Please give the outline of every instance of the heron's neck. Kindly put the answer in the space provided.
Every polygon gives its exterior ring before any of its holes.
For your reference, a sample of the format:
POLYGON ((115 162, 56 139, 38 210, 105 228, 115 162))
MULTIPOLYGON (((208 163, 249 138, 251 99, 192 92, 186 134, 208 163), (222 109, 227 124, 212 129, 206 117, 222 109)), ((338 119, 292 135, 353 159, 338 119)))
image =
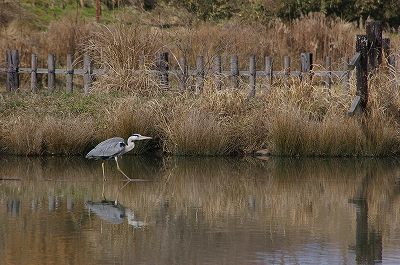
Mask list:
POLYGON ((124 154, 125 153, 131 151, 134 147, 135 146, 134 142, 129 142, 128 145, 125 146, 124 154))

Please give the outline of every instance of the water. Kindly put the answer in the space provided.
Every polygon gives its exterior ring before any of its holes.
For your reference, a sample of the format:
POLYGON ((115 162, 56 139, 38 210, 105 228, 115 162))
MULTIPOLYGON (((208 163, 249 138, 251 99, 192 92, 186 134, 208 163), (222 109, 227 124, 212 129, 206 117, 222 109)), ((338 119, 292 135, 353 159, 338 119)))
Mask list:
POLYGON ((0 264, 241 264, 400 264, 400 193, 399 174, 400 164, 394 160, 355 159, 248 159, 186 158, 149 159, 138 157, 123 157, 121 166, 129 176, 150 180, 149 182, 133 183, 124 186, 123 177, 116 170, 112 160, 106 164, 107 182, 102 181, 100 162, 77 158, 38 158, 0 157, 0 264))

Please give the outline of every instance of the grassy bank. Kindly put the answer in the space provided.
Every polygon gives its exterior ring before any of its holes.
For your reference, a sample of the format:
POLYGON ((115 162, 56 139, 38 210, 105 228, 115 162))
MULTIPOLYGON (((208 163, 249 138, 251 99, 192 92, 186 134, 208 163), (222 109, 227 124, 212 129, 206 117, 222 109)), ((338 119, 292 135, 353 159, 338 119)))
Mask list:
POLYGON ((398 154, 400 150, 399 121, 398 111, 400 107, 399 96, 389 78, 381 75, 370 81, 370 106, 367 117, 348 117, 347 112, 353 93, 344 93, 342 87, 336 85, 330 93, 322 87, 309 84, 293 84, 290 88, 283 86, 274 87, 268 94, 258 94, 254 99, 248 100, 244 92, 230 89, 216 92, 211 81, 207 82, 203 95, 181 94, 173 92, 133 93, 128 94, 124 91, 108 91, 94 92, 89 95, 56 93, 50 95, 42 94, 34 95, 30 93, 4 94, 0 97, 0 148, 3 153, 30 155, 53 154, 67 155, 84 153, 98 142, 106 138, 117 135, 126 137, 135 132, 155 137, 155 142, 145 145, 139 145, 137 152, 144 152, 157 146, 164 152, 180 155, 226 155, 240 153, 249 153, 261 149, 267 149, 272 155, 307 156, 389 156, 398 154))
MULTIPOLYGON (((223 90, 216 91, 214 80, 206 79, 203 95, 196 96, 191 93, 179 93, 178 85, 172 80, 170 89, 166 91, 158 87, 157 80, 148 70, 153 68, 155 54, 162 50, 170 51, 170 67, 178 67, 177 58, 186 55, 189 65, 195 65, 195 56, 204 55, 207 70, 211 69, 214 54, 222 54, 224 68, 228 69, 230 55, 237 54, 242 68, 247 68, 248 56, 254 53, 259 58, 267 54, 274 56, 276 65, 280 65, 280 59, 287 54, 297 57, 300 52, 311 51, 315 57, 315 68, 320 68, 325 56, 331 56, 334 62, 333 69, 338 69, 342 64, 342 59, 354 53, 354 35, 361 31, 355 26, 337 19, 326 18, 321 14, 311 14, 289 24, 273 19, 266 25, 231 21, 222 24, 193 22, 190 26, 178 25, 170 28, 154 25, 151 12, 133 19, 128 12, 121 15, 120 22, 102 25, 67 16, 51 22, 45 31, 35 30, 27 24, 9 23, 0 34, 0 52, 8 48, 20 49, 22 66, 29 65, 30 52, 39 53, 39 65, 43 65, 48 52, 55 53, 60 63, 67 53, 73 53, 76 59, 74 65, 80 67, 83 52, 88 52, 94 60, 96 67, 111 69, 108 73, 97 77, 90 94, 84 97, 81 93, 66 94, 60 91, 46 95, 45 78, 41 78, 41 92, 35 95, 28 92, 29 82, 27 75, 21 80, 21 89, 15 94, 4 92, 0 93, 0 152, 5 153, 31 155, 53 154, 62 155, 83 154, 97 143, 106 138, 118 135, 126 138, 134 132, 153 136, 155 141, 139 146, 135 152, 145 152, 155 148, 167 153, 182 155, 226 155, 251 152, 266 148, 272 155, 305 156, 389 156, 400 153, 399 118, 400 101, 394 73, 384 65, 379 72, 370 78, 370 97, 367 117, 347 117, 347 111, 355 94, 354 79, 349 92, 337 84, 328 92, 316 77, 313 82, 300 83, 294 79, 289 82, 290 87, 278 80, 267 94, 258 92, 254 99, 246 99, 247 80, 241 80, 239 90, 234 90, 228 78, 223 79, 223 90), (137 75, 132 69, 139 69, 139 58, 145 58, 144 74, 137 75)), ((164 22, 174 18, 171 11, 158 20, 164 22)), ((391 40, 394 48, 400 41, 399 35, 392 35, 391 40)), ((258 80, 257 92, 265 90, 264 82, 258 80)), ((189 80, 189 91, 193 88, 193 80, 189 80)), ((258 69, 262 69, 262 60, 258 60, 258 69)), ((293 58, 293 69, 299 68, 293 58)), ((64 87, 60 79, 58 87, 64 87)), ((78 88, 80 81, 75 79, 78 88)), ((398 54, 396 47, 392 52, 398 54)))

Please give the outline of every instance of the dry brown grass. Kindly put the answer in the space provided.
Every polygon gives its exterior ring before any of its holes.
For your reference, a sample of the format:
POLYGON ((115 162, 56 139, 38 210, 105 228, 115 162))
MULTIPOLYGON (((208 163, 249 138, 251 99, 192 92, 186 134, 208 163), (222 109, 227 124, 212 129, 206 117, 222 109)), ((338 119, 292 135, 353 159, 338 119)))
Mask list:
POLYGON ((34 53, 38 55, 38 60, 39 66, 47 66, 47 56, 51 53, 55 55, 58 65, 66 65, 66 54, 73 54, 78 61, 82 54, 82 50, 78 49, 79 45, 85 41, 88 35, 91 25, 86 23, 80 19, 77 19, 72 16, 66 16, 61 19, 51 22, 46 31, 41 31, 36 27, 34 23, 29 23, 24 20, 15 20, 0 30, 0 53, 4 55, 7 49, 16 49, 19 51, 21 64, 24 68, 30 66, 31 60, 31 54, 34 53))
MULTIPOLYGON (((311 83, 303 83, 293 80, 288 87, 278 81, 267 95, 259 93, 254 99, 248 100, 244 88, 233 92, 229 80, 224 79, 223 90, 217 91, 213 80, 207 78, 202 96, 177 93, 177 84, 172 81, 170 91, 162 90, 151 71, 154 67, 154 57, 157 52, 168 49, 171 53, 171 66, 181 54, 187 54, 190 63, 199 54, 206 55, 207 68, 216 52, 224 55, 226 67, 230 54, 237 53, 243 62, 247 62, 247 56, 254 52, 258 55, 271 54, 277 57, 290 53, 295 54, 304 51, 312 51, 320 59, 328 55, 333 56, 339 64, 339 58, 352 54, 354 35, 358 30, 351 25, 338 20, 328 19, 319 14, 311 14, 289 25, 274 21, 267 25, 248 25, 231 22, 222 25, 200 24, 193 28, 160 29, 148 26, 128 25, 120 23, 105 25, 91 25, 91 34, 87 34, 88 26, 84 24, 78 33, 75 28, 77 21, 70 19, 53 23, 45 34, 50 40, 63 42, 58 53, 79 48, 79 52, 89 52, 97 66, 110 70, 106 74, 98 76, 88 97, 70 96, 56 94, 41 98, 42 94, 31 98, 25 95, 6 96, 0 109, 6 118, 0 121, 0 147, 7 152, 22 154, 65 154, 84 153, 90 146, 103 139, 117 135, 126 137, 135 132, 152 135, 159 140, 163 151, 176 154, 197 155, 224 155, 243 152, 248 153, 265 148, 275 155, 338 156, 363 155, 385 156, 399 153, 399 118, 400 100, 392 69, 382 69, 370 79, 370 98, 368 118, 348 118, 346 113, 355 93, 354 84, 349 92, 336 85, 328 92, 318 81, 311 83), (25 148, 22 139, 28 144, 29 148, 25 148), (136 69, 142 69, 141 74, 137 74, 136 69), (145 65, 138 64, 142 58, 145 65)), ((247 88, 245 77, 240 87, 247 88)), ((394 44, 399 39, 394 37, 394 44)))
MULTIPOLYGON (((340 86, 334 86, 330 92, 319 86, 308 84, 294 85, 289 88, 277 86, 267 94, 259 94, 252 100, 247 99, 245 91, 213 90, 212 83, 206 82, 205 92, 199 96, 188 93, 180 94, 173 92, 156 93, 150 97, 138 93, 114 92, 93 93, 87 97, 62 95, 43 96, 39 95, 32 97, 28 94, 15 95, 5 98, 2 112, 6 118, 0 121, 1 136, 0 145, 5 152, 21 154, 70 154, 83 153, 92 145, 106 138, 118 135, 126 137, 135 132, 151 135, 161 142, 162 151, 182 155, 226 155, 236 153, 250 153, 256 150, 266 149, 273 155, 304 156, 390 156, 398 154, 400 150, 400 130, 398 122, 399 98, 389 77, 382 71, 377 78, 371 78, 369 111, 367 117, 348 117, 347 112, 354 92, 345 94, 340 86), (48 106, 47 110, 43 110, 42 105, 48 106)), ((146 151, 149 146, 144 146, 141 151, 146 151)))

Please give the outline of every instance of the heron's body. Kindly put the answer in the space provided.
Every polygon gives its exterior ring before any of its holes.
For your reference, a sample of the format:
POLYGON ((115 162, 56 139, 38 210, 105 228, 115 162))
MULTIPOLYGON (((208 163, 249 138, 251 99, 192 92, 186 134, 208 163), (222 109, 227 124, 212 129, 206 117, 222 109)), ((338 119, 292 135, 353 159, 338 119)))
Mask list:
POLYGON ((134 144, 132 141, 131 145, 125 143, 124 139, 120 137, 115 137, 106 140, 100 143, 86 155, 86 158, 93 159, 99 159, 108 160, 118 156, 120 156, 127 152, 128 152, 134 148, 134 144))
MULTIPOLYGON (((87 154, 86 158, 90 159, 94 159, 99 160, 97 159, 108 160, 114 158, 116 162, 118 170, 130 181, 134 181, 134 179, 129 178, 119 167, 117 156, 118 157, 132 150, 135 146, 134 142, 140 140, 151 139, 151 137, 142 136, 139 134, 134 134, 128 138, 127 143, 125 143, 124 139, 120 137, 116 137, 108 139, 100 143, 87 154)), ((103 178, 105 181, 104 174, 104 161, 102 161, 103 178)))

